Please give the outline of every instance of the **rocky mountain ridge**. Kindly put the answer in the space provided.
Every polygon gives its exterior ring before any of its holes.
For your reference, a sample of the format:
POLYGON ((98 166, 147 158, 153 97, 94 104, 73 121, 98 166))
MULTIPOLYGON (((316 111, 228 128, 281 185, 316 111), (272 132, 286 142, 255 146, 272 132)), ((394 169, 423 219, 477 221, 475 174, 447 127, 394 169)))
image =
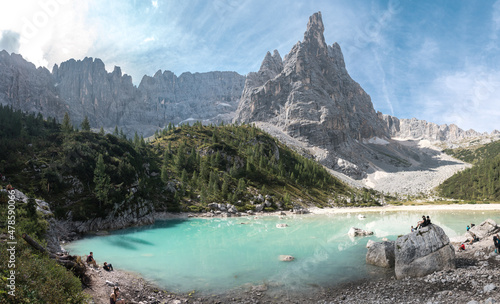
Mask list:
POLYGON ((495 130, 490 133, 485 132, 481 133, 471 129, 469 130, 464 130, 453 124, 448 125, 446 124, 440 125, 415 118, 407 119, 399 119, 393 116, 384 114, 380 116, 386 123, 390 133, 391 138, 396 138, 410 140, 428 140, 432 142, 436 142, 443 143, 452 147, 458 146, 461 144, 471 144, 471 139, 478 139, 478 142, 488 141, 492 141, 500 139, 500 131, 495 130))
POLYGON ((46 117, 56 117, 61 121, 64 114, 67 111, 76 127, 87 115, 93 128, 104 127, 111 131, 116 126, 123 128, 126 133, 130 135, 136 131, 145 136, 151 136, 155 130, 171 123, 176 124, 192 120, 217 123, 221 121, 230 122, 234 114, 244 85, 245 77, 234 72, 183 73, 178 77, 170 71, 158 72, 152 77, 145 75, 137 88, 133 83, 130 76, 122 73, 120 67, 115 67, 112 73, 106 71, 104 63, 100 60, 87 57, 82 60, 69 60, 53 67, 52 73, 44 68, 37 68, 17 54, 9 54, 5 51, 0 51, 0 103, 25 111, 42 113, 46 117))

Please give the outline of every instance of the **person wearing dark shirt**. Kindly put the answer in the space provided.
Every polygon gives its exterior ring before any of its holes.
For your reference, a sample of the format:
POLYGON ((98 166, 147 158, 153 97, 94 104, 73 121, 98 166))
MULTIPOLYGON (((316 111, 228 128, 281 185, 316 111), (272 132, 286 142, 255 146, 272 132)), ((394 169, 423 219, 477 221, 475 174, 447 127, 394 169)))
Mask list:
POLYGON ((87 261, 86 259, 87 264, 92 265, 96 268, 98 268, 98 266, 94 258, 93 257, 93 252, 89 252, 91 253, 87 256, 87 261))
POLYGON ((107 262, 104 262, 103 269, 107 271, 112 271, 114 270, 112 264, 107 264, 107 262))

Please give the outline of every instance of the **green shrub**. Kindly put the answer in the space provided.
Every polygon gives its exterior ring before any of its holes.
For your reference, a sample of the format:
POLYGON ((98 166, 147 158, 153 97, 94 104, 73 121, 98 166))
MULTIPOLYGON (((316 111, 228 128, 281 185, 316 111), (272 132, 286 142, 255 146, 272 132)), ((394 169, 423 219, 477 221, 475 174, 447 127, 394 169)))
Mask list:
POLYGON ((200 206, 194 205, 190 205, 192 206, 188 206, 188 210, 191 212, 200 212, 201 208, 200 206))
POLYGON ((249 210, 254 211, 255 211, 256 206, 255 208, 255 206, 250 204, 246 204, 244 207, 244 209, 247 211, 251 211, 249 210))

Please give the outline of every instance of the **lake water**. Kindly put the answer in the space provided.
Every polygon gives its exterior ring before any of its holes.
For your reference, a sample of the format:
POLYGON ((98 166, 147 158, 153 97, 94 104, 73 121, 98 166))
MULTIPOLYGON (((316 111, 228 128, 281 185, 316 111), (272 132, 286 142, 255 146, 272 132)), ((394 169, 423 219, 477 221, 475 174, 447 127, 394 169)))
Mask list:
MULTIPOLYGON (((380 268, 365 264, 366 244, 368 240, 380 241, 384 236, 393 241, 399 235, 408 233, 411 225, 415 225, 422 216, 421 212, 366 212, 366 219, 359 219, 357 214, 303 215, 288 216, 281 220, 277 216, 226 218, 160 220, 154 225, 115 231, 109 235, 89 237, 64 246, 73 254, 84 255, 92 251, 98 263, 111 262, 115 268, 136 272, 167 290, 175 292, 189 292, 194 290, 198 293, 207 294, 221 293, 243 286, 265 284, 272 289, 289 292, 299 291, 320 286, 328 286, 381 274, 380 268), (347 236, 348 230, 353 227, 374 231, 374 236, 353 238, 347 236), (296 259, 291 262, 281 262, 278 255, 292 255, 296 259), (287 223, 287 228, 276 228, 278 223, 287 223)), ((465 234, 467 224, 473 223, 478 224, 489 217, 500 223, 499 212, 483 211, 433 211, 428 213, 434 223, 442 227, 449 237, 465 234)))

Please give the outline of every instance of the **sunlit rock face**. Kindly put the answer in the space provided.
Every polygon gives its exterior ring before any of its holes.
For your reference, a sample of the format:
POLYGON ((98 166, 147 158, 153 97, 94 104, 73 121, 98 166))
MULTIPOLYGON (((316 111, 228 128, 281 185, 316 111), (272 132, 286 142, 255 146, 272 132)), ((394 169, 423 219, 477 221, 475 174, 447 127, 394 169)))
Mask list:
POLYGON ((330 46, 326 44, 323 34, 324 28, 320 13, 315 13, 309 20, 303 41, 296 44, 282 62, 277 50, 272 56, 269 52, 263 60, 260 70, 256 73, 250 73, 247 78, 235 120, 244 122, 261 121, 271 122, 293 136, 305 139, 312 145, 331 147, 337 147, 346 142, 357 139, 388 136, 387 126, 377 116, 369 96, 348 74, 340 47, 337 43, 330 46))
POLYGON ((273 124, 289 135, 304 141, 311 145, 327 149, 329 155, 323 158, 325 166, 335 167, 338 163, 337 156, 341 156, 344 150, 351 150, 349 146, 361 140, 376 137, 385 138, 389 136, 387 125, 374 110, 370 97, 348 74, 340 47, 337 43, 327 45, 323 36, 324 28, 321 15, 319 11, 310 17, 303 40, 295 45, 283 61, 276 50, 273 55, 267 53, 258 72, 248 75, 236 115, 235 121, 248 122, 261 121, 273 124))

